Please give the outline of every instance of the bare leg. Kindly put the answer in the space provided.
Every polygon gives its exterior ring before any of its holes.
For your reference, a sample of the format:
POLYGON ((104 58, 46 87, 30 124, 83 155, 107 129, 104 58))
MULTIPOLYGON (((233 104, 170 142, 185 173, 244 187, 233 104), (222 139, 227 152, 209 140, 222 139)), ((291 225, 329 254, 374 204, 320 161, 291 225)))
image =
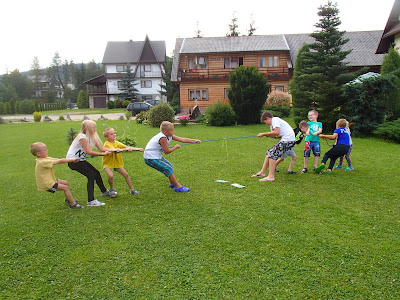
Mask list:
POLYGON ((58 182, 58 185, 57 190, 62 190, 64 193, 66 198, 70 204, 71 205, 75 205, 75 200, 74 200, 69 188, 69 183, 65 180, 60 180, 60 179, 56 182, 58 182))
MULTIPOLYGON (((269 164, 269 158, 266 156, 261 170, 257 173, 252 176, 253 177, 255 177, 266 176, 266 172, 268 168, 269 164)), ((275 172, 275 169, 274 170, 275 172)))
POLYGON ((110 189, 114 189, 113 181, 114 175, 113 171, 109 168, 105 168, 104 170, 108 177, 108 182, 110 186, 110 189))
POLYGON ((182 186, 177 180, 174 174, 174 173, 172 174, 168 177, 171 184, 175 186, 175 188, 179 189, 179 188, 183 187, 182 186))
POLYGON ((134 188, 132 184, 131 180, 128 173, 127 172, 124 168, 121 168, 117 169, 117 171, 118 172, 123 175, 131 191, 135 190, 134 189, 134 188))
POLYGON ((267 157, 267 158, 269 161, 267 165, 269 165, 269 172, 268 176, 261 179, 259 180, 262 181, 275 181, 275 176, 274 178, 275 170, 275 169, 277 161, 267 157))
POLYGON ((308 166, 309 157, 304 157, 304 168, 307 168, 308 166))
POLYGON ((319 164, 320 156, 315 156, 314 161, 314 167, 317 168, 319 164))
MULTIPOLYGON (((293 156, 288 169, 288 172, 291 172, 292 170, 294 165, 297 158, 297 156, 293 156)), ((277 163, 279 161, 278 159, 277 163)))

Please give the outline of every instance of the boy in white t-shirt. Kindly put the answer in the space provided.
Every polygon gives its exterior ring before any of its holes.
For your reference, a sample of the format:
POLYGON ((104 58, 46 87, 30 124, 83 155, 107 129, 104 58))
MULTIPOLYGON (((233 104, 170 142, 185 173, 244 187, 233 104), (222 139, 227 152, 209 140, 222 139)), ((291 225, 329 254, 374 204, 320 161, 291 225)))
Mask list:
POLYGON ((174 124, 167 121, 163 121, 160 126, 160 132, 151 139, 146 146, 144 152, 144 160, 147 165, 157 170, 162 173, 169 178, 170 183, 169 187, 174 189, 175 192, 188 192, 190 189, 180 184, 177 180, 174 173, 174 169, 171 163, 162 156, 163 153, 168 154, 181 147, 182 146, 178 144, 171 148, 169 148, 169 143, 173 140, 184 143, 201 143, 201 141, 197 139, 193 139, 180 137, 174 135, 174 124))
POLYGON ((271 131, 266 133, 260 133, 256 136, 261 137, 270 137, 277 138, 279 135, 281 138, 278 143, 277 143, 266 152, 266 157, 264 161, 262 169, 257 173, 252 175, 252 177, 264 177, 259 181, 275 181, 275 177, 274 177, 276 165, 277 160, 286 152, 293 148, 295 141, 295 137, 294 132, 291 126, 285 121, 277 117, 274 117, 271 112, 266 111, 262 114, 261 118, 261 122, 266 124, 270 126, 271 131), (269 166, 269 173, 266 177, 266 172, 269 166))

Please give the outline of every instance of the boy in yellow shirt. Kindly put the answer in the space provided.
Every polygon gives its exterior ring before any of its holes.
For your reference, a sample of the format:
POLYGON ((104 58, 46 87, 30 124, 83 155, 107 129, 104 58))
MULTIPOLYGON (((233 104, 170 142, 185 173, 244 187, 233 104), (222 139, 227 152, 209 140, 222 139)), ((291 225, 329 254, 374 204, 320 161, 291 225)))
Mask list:
POLYGON ((30 148, 31 153, 36 157, 35 175, 36 179, 37 187, 39 191, 47 191, 53 193, 58 190, 64 191, 65 196, 70 208, 83 208, 73 197, 70 191, 68 181, 59 179, 56 179, 53 170, 53 165, 64 163, 71 163, 80 161, 78 158, 63 159, 59 159, 48 157, 48 151, 46 145, 43 143, 38 142, 32 144, 30 148))
POLYGON ((114 176, 113 170, 118 172, 123 175, 130 189, 130 193, 133 195, 139 194, 140 192, 134 189, 130 178, 128 172, 124 169, 124 165, 121 152, 124 151, 133 151, 135 150, 143 152, 144 150, 143 148, 129 147, 121 143, 116 140, 116 134, 114 128, 106 128, 103 132, 103 134, 106 139, 106 141, 103 146, 109 149, 116 149, 111 154, 102 157, 102 167, 105 171, 108 177, 108 181, 110 185, 110 197, 116 197, 117 193, 114 188, 113 180, 114 176))

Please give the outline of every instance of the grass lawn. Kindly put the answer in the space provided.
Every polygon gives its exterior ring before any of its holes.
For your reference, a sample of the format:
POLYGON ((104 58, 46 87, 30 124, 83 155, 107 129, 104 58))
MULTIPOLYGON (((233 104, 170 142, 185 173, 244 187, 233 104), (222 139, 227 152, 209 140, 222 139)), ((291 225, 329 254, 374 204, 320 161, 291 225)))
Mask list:
MULTIPOLYGON (((118 299, 272 299, 324 298, 334 299, 400 299, 400 177, 398 165, 400 145, 370 138, 353 138, 354 146, 351 156, 356 171, 335 170, 332 175, 302 174, 286 175, 289 159, 280 164, 275 183, 261 182, 249 176, 260 169, 267 149, 277 140, 262 138, 248 138, 184 146, 166 157, 174 164, 177 179, 192 190, 188 193, 176 193, 168 188, 167 178, 144 164, 142 154, 138 152, 123 153, 125 166, 141 195, 131 196, 122 176, 116 174, 115 181, 118 197, 113 199, 102 197, 96 186, 96 195, 107 204, 102 207, 86 207, 81 210, 70 210, 65 203, 62 191, 55 194, 36 191, 34 172, 35 159, 29 152, 30 144, 37 141, 46 143, 51 157, 65 157, 68 148, 66 137, 70 126, 79 131, 80 122, 54 122, 48 123, 6 124, 0 126, 3 148, 1 152, 0 193, 0 298, 29 299, 36 298, 69 299, 73 298, 118 299), (229 184, 237 183, 247 186, 241 190, 229 184), (229 180, 228 184, 216 183, 217 179, 229 180)), ((265 125, 242 126, 222 128, 195 125, 176 128, 175 135, 205 140, 254 135, 268 130, 265 125)), ((69 180, 73 197, 86 205, 86 179, 66 165, 55 165, 56 177, 69 180)), ((143 148, 158 129, 130 122, 128 131, 143 148)), ((115 127, 120 137, 126 128, 127 121, 98 121, 98 132, 102 132, 105 127, 115 127)), ((294 170, 299 171, 302 166, 302 145, 294 147, 298 157, 294 170)), ((101 158, 91 158, 90 162, 100 169, 101 158)), ((322 140, 322 153, 330 149, 322 140)))

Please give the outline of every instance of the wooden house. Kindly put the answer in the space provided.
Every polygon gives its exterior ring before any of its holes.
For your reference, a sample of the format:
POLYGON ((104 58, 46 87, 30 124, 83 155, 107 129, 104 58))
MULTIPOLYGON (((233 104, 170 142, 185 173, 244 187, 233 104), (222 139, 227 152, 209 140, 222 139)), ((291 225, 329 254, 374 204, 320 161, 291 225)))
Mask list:
MULTIPOLYGON (((288 84, 293 74, 293 69, 298 52, 304 43, 311 43, 315 41, 307 34, 291 34, 287 35, 274 35, 227 37, 197 38, 178 38, 175 45, 173 66, 170 79, 179 85, 180 103, 181 109, 189 109, 197 105, 203 110, 207 107, 219 102, 230 103, 227 94, 229 87, 228 73, 239 66, 255 66, 267 79, 271 91, 275 90, 289 93, 288 84)), ((378 72, 384 56, 375 53, 382 31, 365 31, 363 32, 347 32, 344 37, 350 40, 343 48, 353 50, 345 61, 352 70, 367 66, 370 71, 378 72)))
POLYGON ((378 46, 376 52, 377 54, 388 53, 389 48, 393 47, 396 51, 400 52, 400 0, 395 0, 385 28, 382 35, 378 46))
POLYGON ((147 35, 144 41, 112 42, 108 42, 105 51, 102 63, 105 67, 105 74, 99 76, 91 79, 85 82, 88 87, 89 103, 91 108, 105 108, 107 101, 124 100, 121 84, 126 73, 128 64, 130 65, 132 73, 136 83, 135 87, 138 91, 138 95, 137 100, 142 101, 155 99, 160 100, 164 97, 159 93, 161 89, 160 85, 163 84, 163 73, 165 64, 166 50, 165 41, 151 41, 147 35))

